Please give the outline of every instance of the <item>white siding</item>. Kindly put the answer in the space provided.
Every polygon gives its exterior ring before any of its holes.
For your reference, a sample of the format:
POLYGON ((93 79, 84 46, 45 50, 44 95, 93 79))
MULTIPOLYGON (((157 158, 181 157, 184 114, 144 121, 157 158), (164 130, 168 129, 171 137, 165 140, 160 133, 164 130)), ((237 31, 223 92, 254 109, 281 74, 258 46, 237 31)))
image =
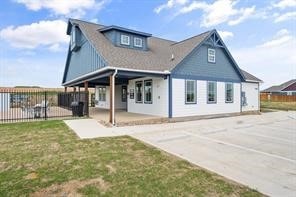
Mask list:
POLYGON ((8 93, 0 93, 0 112, 5 112, 9 110, 10 106, 10 94, 8 93))
MULTIPOLYGON (((129 81, 128 90, 129 93, 132 88, 135 92, 135 82, 138 81, 142 81, 152 79, 152 93, 153 91, 152 100, 152 104, 138 103, 135 102, 135 96, 134 99, 130 99, 130 97, 128 94, 128 112, 139 113, 153 115, 165 117, 168 117, 168 79, 159 78, 155 78, 151 77, 153 78, 143 78, 132 80, 129 81)), ((143 100, 144 98, 144 91, 143 93, 143 100)))
MULTIPOLYGON (((96 86, 95 93, 95 100, 96 100, 99 102, 94 106, 100 108, 109 109, 110 107, 110 86, 96 86), (106 102, 98 101, 99 97, 98 92, 98 87, 106 87, 106 102)), ((115 88, 115 109, 126 109, 127 107, 127 102, 122 102, 121 97, 122 99, 122 93, 121 88, 122 90, 122 85, 116 85, 115 88)))
POLYGON ((218 114, 229 113, 240 113, 240 83, 233 83, 234 91, 234 99, 233 103, 225 103, 225 82, 217 82, 217 103, 213 104, 207 104, 207 81, 197 80, 197 104, 185 104, 185 79, 172 79, 172 90, 173 102, 172 100, 173 106, 172 112, 173 117, 191 116, 202 115, 218 114))
POLYGON ((246 106, 242 106, 242 111, 254 111, 259 110, 259 84, 257 83, 242 83, 242 91, 244 91, 246 96, 247 104, 246 106))

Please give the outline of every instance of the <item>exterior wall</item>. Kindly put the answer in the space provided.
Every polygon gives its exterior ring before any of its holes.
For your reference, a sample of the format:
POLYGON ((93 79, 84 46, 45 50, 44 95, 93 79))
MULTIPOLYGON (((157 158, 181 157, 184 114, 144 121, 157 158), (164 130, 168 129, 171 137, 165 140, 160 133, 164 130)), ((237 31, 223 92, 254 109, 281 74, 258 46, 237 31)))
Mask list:
POLYGON ((204 44, 199 48, 194 49, 173 71, 173 76, 180 76, 176 78, 185 78, 189 76, 193 76, 197 79, 202 80, 225 81, 232 81, 241 82, 240 76, 234 67, 235 67, 233 63, 226 53, 224 48, 216 47, 217 48, 204 44), (208 48, 214 48, 216 52, 216 63, 208 63, 208 48))
POLYGON ((10 107, 10 93, 0 93, 0 112, 4 112, 9 111, 10 107))
POLYGON ((107 64, 103 58, 99 55, 93 47, 86 39, 83 34, 80 34, 81 38, 80 39, 80 49, 76 51, 69 51, 69 55, 66 67, 67 67, 66 78, 65 82, 69 81, 76 78, 88 73, 92 72, 100 68, 107 66, 107 64))
POLYGON ((242 106, 242 111, 255 111, 259 110, 259 83, 249 83, 243 82, 242 85, 242 91, 245 92, 246 97, 247 101, 247 105, 246 106, 242 106))
POLYGON ((225 103, 225 82, 217 82, 217 103, 213 104, 207 104, 207 81, 199 80, 197 82, 197 104, 185 104, 185 79, 177 79, 173 78, 172 81, 172 117, 194 116, 203 115, 217 114, 234 113, 239 113, 241 104, 240 91, 240 83, 233 83, 234 91, 234 99, 233 103, 225 103))
POLYGON ((129 33, 130 32, 125 32, 117 30, 111 30, 103 33, 115 46, 119 46, 122 47, 135 49, 140 50, 146 50, 148 49, 147 42, 147 38, 143 36, 135 34, 129 33), (123 34, 129 36, 130 36, 130 45, 121 45, 121 35, 123 34), (142 41, 143 47, 138 47, 134 46, 134 38, 136 37, 141 38, 143 42, 142 41))
MULTIPOLYGON (((106 109, 110 109, 110 86, 96 86, 95 91, 95 100, 97 101, 95 107, 106 109), (101 101, 98 101, 99 97, 98 91, 98 87, 106 87, 106 100, 105 102, 101 101)), ((116 85, 115 88, 115 109, 127 109, 127 102, 122 102, 121 97, 122 99, 122 85, 116 85)))
MULTIPOLYGON (((138 81, 142 81, 152 79, 152 104, 138 103, 136 103, 135 98, 134 96, 134 99, 130 99, 130 95, 128 95, 128 112, 138 113, 152 115, 166 117, 168 117, 168 79, 158 78, 153 77, 149 78, 142 78, 131 80, 129 80, 128 88, 128 92, 130 93, 132 88, 135 92, 135 82, 138 81)), ((143 95, 144 97, 144 93, 143 91, 143 95)))

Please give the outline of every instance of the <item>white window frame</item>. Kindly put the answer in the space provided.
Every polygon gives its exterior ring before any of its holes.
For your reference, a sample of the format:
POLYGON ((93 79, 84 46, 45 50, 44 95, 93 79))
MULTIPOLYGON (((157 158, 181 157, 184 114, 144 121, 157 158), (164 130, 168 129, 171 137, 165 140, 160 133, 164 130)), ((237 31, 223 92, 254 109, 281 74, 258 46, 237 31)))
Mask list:
POLYGON ((234 101, 234 87, 233 83, 228 83, 230 82, 226 83, 225 84, 225 102, 228 103, 233 103, 234 101), (227 100, 228 93, 227 90, 229 84, 231 88, 231 100, 227 100))
POLYGON ((211 48, 208 48, 208 62, 213 63, 217 62, 214 60, 216 60, 215 57, 215 49, 211 48))
POLYGON ((145 80, 144 83, 144 103, 147 104, 152 104, 153 102, 153 84, 152 80, 145 80), (150 91, 151 95, 151 99, 149 102, 147 99, 147 94, 146 96, 147 91, 146 87, 149 87, 145 84, 148 82, 152 83, 151 84, 151 93, 150 91))
POLYGON ((217 102, 217 82, 213 81, 208 81, 207 84, 207 103, 210 104, 216 104, 217 102), (213 92, 210 92, 213 93, 214 95, 214 101, 209 101, 209 97, 210 91, 211 91, 209 87, 209 86, 212 82, 214 85, 214 90, 212 90, 213 92))
POLYGON ((143 47, 143 39, 138 37, 134 37, 134 46, 137 47, 143 47), (137 44, 137 41, 140 41, 140 44, 137 44))
POLYGON ((138 103, 143 103, 143 88, 144 90, 143 85, 143 81, 136 81, 135 84, 135 102, 138 103), (140 92, 137 91, 137 84, 141 84, 141 88, 140 92), (142 94, 141 95, 141 100, 138 100, 138 93, 142 94))
POLYGON ((197 98, 197 89, 196 80, 185 80, 185 104, 194 104, 198 103, 196 102, 197 98), (193 82, 193 91, 192 93, 194 94, 194 98, 193 101, 188 101, 187 98, 188 90, 188 86, 187 82, 193 82))
POLYGON ((121 34, 121 44, 124 45, 130 45, 130 36, 123 34, 121 34), (128 40, 125 40, 126 39, 128 40))
POLYGON ((99 94, 98 98, 99 96, 98 101, 101 102, 106 102, 106 87, 101 86, 101 87, 98 88, 98 96, 99 94))

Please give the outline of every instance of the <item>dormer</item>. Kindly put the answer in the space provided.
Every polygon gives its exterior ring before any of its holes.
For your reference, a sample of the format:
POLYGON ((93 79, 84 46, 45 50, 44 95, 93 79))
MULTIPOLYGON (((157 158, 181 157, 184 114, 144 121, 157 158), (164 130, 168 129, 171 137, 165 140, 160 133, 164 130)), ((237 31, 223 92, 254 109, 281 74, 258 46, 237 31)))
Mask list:
POLYGON ((81 46, 81 32, 79 28, 78 29, 78 25, 74 24, 67 30, 67 35, 70 35, 70 47, 71 51, 78 51, 81 46))
POLYGON ((104 34, 105 37, 115 46, 120 47, 129 48, 137 50, 142 50, 146 51, 149 47, 147 43, 147 38, 153 36, 150 34, 146 33, 129 29, 111 25, 113 26, 108 26, 97 30, 104 34))

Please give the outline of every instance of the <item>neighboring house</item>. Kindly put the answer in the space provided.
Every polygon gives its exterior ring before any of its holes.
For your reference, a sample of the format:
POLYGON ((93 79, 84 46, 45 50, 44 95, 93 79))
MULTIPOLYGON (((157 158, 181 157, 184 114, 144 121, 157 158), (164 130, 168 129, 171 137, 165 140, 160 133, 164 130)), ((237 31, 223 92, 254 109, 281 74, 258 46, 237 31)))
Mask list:
POLYGON ((296 79, 293 79, 276 86, 272 86, 260 92, 264 93, 276 95, 296 95, 296 79))
POLYGON ((69 19, 67 33, 71 38, 62 84, 63 86, 96 87, 96 107, 110 109, 110 122, 114 124, 114 117, 115 109, 124 109, 128 112, 147 114, 170 118, 222 114, 236 114, 246 111, 259 111, 259 85, 261 80, 239 68, 216 30, 208 31, 182 41, 177 42, 155 37, 150 34, 116 26, 105 26, 74 19, 69 19))

